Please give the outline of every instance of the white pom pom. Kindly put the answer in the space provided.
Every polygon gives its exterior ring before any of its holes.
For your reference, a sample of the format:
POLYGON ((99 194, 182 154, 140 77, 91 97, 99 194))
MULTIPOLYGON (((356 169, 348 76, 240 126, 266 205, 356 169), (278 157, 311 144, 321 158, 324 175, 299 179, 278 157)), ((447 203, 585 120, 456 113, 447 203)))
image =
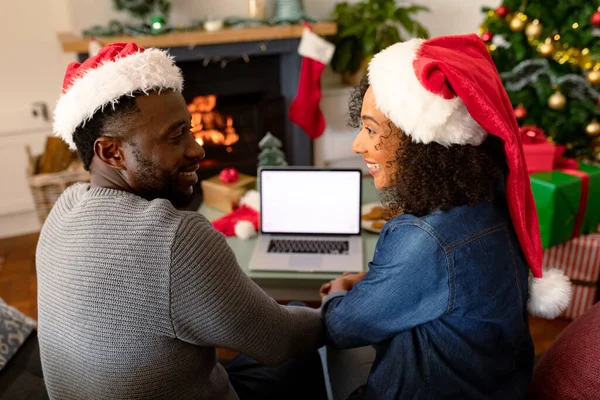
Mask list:
POLYGON ((572 296, 572 287, 568 277, 564 275, 563 271, 558 269, 551 269, 543 270, 543 278, 530 278, 529 283, 529 293, 528 310, 531 315, 549 319, 557 318, 570 304, 572 296))
POLYGON ((243 240, 246 240, 256 235, 257 233, 252 222, 248 221, 238 221, 234 227, 234 232, 237 237, 243 240))
POLYGON ((248 190, 241 199, 239 204, 241 205, 245 205, 259 212, 260 212, 260 196, 258 191, 254 190, 248 190))

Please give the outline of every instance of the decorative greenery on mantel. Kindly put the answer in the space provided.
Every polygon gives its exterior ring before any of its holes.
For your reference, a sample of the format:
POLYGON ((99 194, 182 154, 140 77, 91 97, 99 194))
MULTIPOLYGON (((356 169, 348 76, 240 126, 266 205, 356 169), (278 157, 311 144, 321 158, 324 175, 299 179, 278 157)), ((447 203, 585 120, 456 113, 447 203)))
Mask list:
POLYGON ((337 4, 331 16, 338 26, 337 34, 329 39, 336 45, 336 50, 331 63, 332 69, 342 75, 351 75, 361 71, 373 55, 394 43, 403 41, 405 37, 412 37, 429 38, 429 31, 413 18, 413 14, 430 10, 426 7, 417 5, 397 6, 396 0, 364 0, 357 3, 342 2, 337 4))

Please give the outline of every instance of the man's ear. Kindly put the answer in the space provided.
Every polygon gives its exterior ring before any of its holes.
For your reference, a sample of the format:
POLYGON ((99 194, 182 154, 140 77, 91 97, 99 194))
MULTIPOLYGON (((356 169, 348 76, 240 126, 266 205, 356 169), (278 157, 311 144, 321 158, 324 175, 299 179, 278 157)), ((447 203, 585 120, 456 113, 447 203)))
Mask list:
POLYGON ((122 149, 123 142, 121 138, 102 136, 94 142, 94 152, 100 161, 113 168, 121 170, 126 170, 123 148, 122 149))

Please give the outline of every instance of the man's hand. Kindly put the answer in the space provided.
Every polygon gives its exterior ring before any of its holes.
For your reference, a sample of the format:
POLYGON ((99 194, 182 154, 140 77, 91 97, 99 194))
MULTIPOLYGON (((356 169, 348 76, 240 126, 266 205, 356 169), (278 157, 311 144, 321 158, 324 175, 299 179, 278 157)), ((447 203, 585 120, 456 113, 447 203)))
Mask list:
POLYGON ((358 274, 345 272, 342 277, 336 278, 336 279, 322 285, 320 289, 320 295, 323 300, 328 294, 341 290, 350 291, 356 283, 357 283, 363 278, 366 273, 364 271, 358 274))

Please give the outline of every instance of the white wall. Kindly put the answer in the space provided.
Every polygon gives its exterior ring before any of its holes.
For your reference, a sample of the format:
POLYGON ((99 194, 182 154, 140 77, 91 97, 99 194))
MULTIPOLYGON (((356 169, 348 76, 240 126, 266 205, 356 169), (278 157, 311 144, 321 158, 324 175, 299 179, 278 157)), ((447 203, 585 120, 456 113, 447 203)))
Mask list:
POLYGON ((0 27, 0 53, 2 57, 0 70, 0 133, 17 130, 45 127, 50 126, 30 117, 31 104, 36 101, 46 102, 52 107, 60 90, 65 66, 74 56, 62 54, 55 32, 71 29, 67 4, 67 0, 31 0, 29 1, 10 1, 2 6, 4 17, 0 27))
POLYGON ((56 37, 56 31, 71 30, 67 0, 31 0, 2 2, 3 21, 0 25, 0 53, 2 57, 0 67, 0 237, 11 236, 39 230, 39 223, 34 212, 34 205, 26 179, 27 157, 24 149, 28 144, 35 153, 41 153, 47 136, 51 134, 51 123, 31 116, 31 110, 33 102, 42 102, 48 105, 50 116, 61 87, 63 74, 67 64, 74 59, 73 55, 63 55, 56 37))

